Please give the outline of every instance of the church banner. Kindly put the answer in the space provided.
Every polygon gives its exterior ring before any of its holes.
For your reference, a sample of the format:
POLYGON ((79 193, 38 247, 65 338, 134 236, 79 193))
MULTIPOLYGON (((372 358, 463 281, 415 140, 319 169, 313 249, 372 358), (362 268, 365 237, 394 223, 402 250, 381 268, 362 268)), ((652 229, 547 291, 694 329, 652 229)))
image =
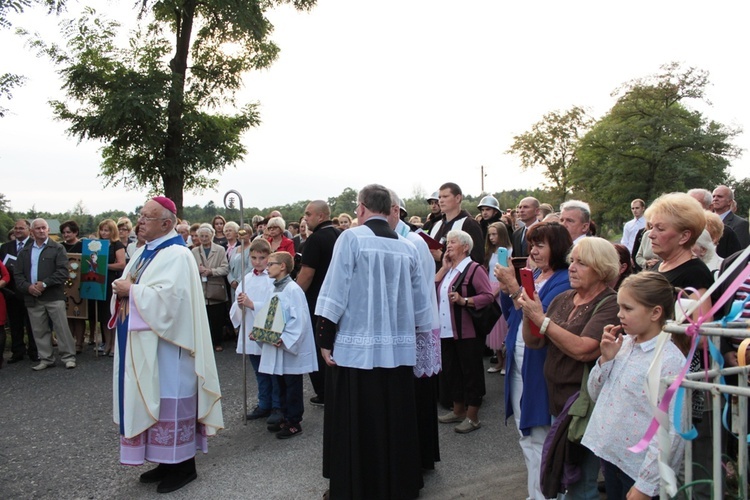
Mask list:
POLYGON ((102 301, 106 299, 107 274, 108 268, 109 249, 110 240, 90 239, 86 238, 82 240, 82 255, 80 297, 86 299, 100 300, 102 301))
POLYGON ((67 317, 71 319, 88 319, 88 301, 80 297, 81 273, 82 254, 78 253, 68 253, 68 269, 69 275, 64 285, 64 289, 67 312, 67 317))

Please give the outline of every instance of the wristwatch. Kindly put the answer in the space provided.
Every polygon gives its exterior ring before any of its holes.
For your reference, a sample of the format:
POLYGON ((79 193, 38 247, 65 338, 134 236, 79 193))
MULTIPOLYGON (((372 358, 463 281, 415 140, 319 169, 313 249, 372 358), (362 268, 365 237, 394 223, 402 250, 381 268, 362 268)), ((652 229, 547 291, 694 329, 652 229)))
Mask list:
POLYGON ((45 282, 42 282, 42 285, 45 290, 47 287, 47 286, 45 282))

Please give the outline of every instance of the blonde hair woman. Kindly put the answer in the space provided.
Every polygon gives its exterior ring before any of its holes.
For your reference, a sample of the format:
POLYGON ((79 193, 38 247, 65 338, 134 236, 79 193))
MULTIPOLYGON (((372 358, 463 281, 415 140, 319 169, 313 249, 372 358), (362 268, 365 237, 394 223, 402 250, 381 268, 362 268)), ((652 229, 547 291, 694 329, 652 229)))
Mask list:
POLYGON ((97 315, 103 339, 103 344, 99 346, 98 351, 101 354, 113 356, 113 330, 109 329, 107 326, 111 317, 110 306, 110 301, 112 293, 112 282, 121 277, 123 269, 125 268, 126 262, 125 247, 120 240, 117 223, 111 219, 105 219, 99 223, 98 228, 97 235, 99 239, 110 241, 107 265, 108 270, 107 275, 106 298, 102 301, 97 301, 97 315))

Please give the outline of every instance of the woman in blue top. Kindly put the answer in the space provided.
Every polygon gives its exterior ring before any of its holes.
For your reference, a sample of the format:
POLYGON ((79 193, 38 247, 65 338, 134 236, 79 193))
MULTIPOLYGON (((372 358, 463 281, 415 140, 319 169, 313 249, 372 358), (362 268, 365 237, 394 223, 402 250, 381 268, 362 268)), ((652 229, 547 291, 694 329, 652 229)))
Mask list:
MULTIPOLYGON (((522 289, 516 279, 513 267, 505 267, 498 264, 493 271, 500 284, 502 309, 508 324, 508 333, 506 339, 506 366, 505 393, 506 420, 513 415, 520 435, 520 444, 523 452, 528 474, 528 499, 544 499, 540 486, 540 472, 543 444, 550 427, 550 415, 547 389, 543 371, 547 349, 526 350, 522 334, 523 312, 515 306, 514 301, 520 297, 522 289)), ((535 288, 545 310, 556 296, 569 289, 567 255, 572 245, 572 240, 566 228, 558 223, 542 223, 534 224, 526 233, 530 258, 535 264, 534 279, 535 288)))

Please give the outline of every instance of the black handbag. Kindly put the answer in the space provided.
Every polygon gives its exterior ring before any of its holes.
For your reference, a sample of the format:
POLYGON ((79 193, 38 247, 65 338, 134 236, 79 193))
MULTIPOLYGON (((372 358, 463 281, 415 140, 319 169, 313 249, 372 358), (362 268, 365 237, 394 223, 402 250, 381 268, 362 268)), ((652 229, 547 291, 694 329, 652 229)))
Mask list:
MULTIPOLYGON (((472 307, 464 307, 471 317, 475 333, 477 337, 486 337, 492 330, 502 315, 502 311, 500 306, 495 299, 489 304, 480 310, 472 307)), ((477 269, 482 266, 477 265, 473 266, 470 262, 464 269, 454 285, 454 291, 458 289, 465 279, 470 267, 474 267, 474 271, 472 274, 472 278, 477 269)), ((467 284, 467 294, 474 297, 477 293, 473 286, 470 278, 467 284)))

